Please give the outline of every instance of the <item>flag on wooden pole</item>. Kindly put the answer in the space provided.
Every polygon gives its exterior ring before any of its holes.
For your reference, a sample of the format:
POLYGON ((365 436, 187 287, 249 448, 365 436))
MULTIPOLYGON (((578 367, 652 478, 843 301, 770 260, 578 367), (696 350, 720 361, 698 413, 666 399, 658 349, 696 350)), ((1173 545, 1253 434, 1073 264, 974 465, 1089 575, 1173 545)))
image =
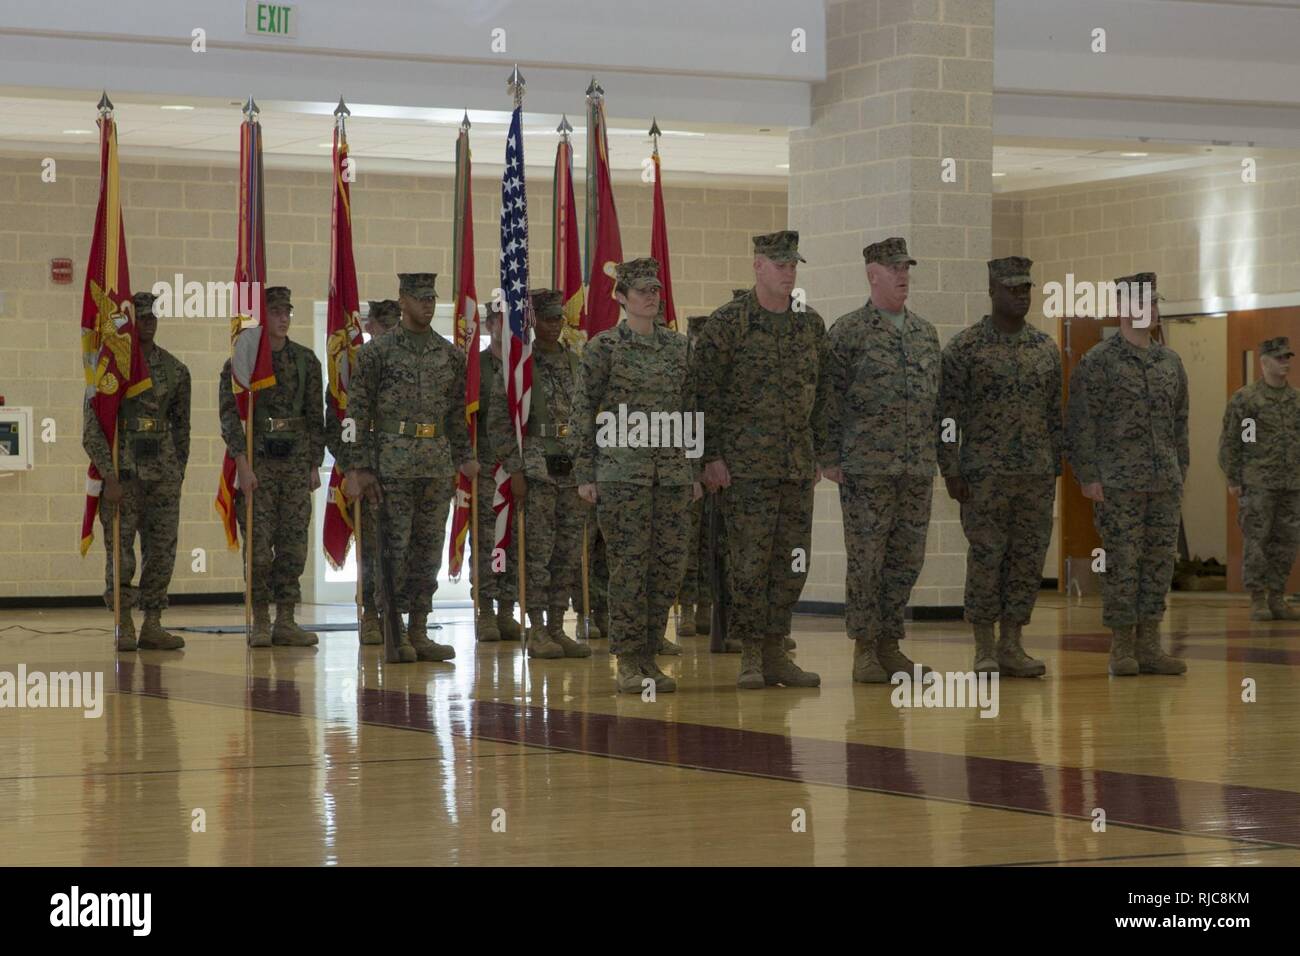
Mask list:
MULTIPOLYGON (((480 387, 479 318, 474 265, 469 126, 467 114, 457 140, 453 249, 455 301, 455 344, 466 351, 467 365, 465 400, 465 415, 472 444, 477 458, 477 419, 480 387)), ((451 580, 457 580, 462 572, 465 541, 470 527, 474 481, 458 470, 449 545, 448 572, 451 580)), ((479 542, 474 545, 478 562, 479 542)))
MULTIPOLYGON (((262 149, 262 136, 255 103, 250 96, 240 131, 240 163, 237 251, 234 281, 236 304, 231 322, 231 380, 239 414, 247 429, 256 391, 276 385, 269 340, 263 333, 262 324, 266 309, 265 284, 266 273, 262 149)), ((237 471, 234 459, 227 451, 224 457, 216 503, 230 549, 238 549, 238 532, 234 499, 237 481, 237 471)))
MULTIPOLYGON (((121 213, 117 134, 110 101, 105 93, 100 102, 100 189, 84 287, 81 323, 81 345, 88 406, 85 413, 96 417, 111 448, 116 448, 118 412, 121 401, 152 388, 148 367, 140 350, 133 307, 124 229, 121 213)), ((80 540, 80 553, 85 556, 93 540, 95 519, 104 478, 92 461, 88 469, 85 505, 80 540)))
MULTIPOLYGON (((334 131, 332 156, 333 184, 331 210, 331 252, 326 335, 329 377, 326 414, 334 416, 342 429, 347 415, 350 374, 356 368, 357 352, 363 342, 352 238, 350 199, 351 170, 344 118, 348 112, 341 98, 334 131)), ((344 565, 354 534, 353 511, 343 492, 343 471, 336 457, 330 476, 323 528, 323 549, 329 565, 337 570, 344 565)))

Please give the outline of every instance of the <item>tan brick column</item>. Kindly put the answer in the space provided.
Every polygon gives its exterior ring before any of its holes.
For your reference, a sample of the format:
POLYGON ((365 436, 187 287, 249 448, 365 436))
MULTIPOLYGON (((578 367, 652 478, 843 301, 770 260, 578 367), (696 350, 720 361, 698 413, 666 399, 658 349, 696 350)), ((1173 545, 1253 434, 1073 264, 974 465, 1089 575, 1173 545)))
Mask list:
MULTIPOLYGON (((790 133, 789 226, 801 232, 801 247, 808 262, 799 272, 809 302, 829 322, 865 302, 867 291, 861 248, 872 241, 892 235, 904 236, 918 261, 908 306, 936 325, 945 344, 958 329, 979 319, 987 307, 986 262, 992 250, 992 167, 993 0, 831 0, 827 5, 827 80, 813 88, 813 125, 790 133), (954 181, 944 182, 945 167, 954 181)), ((956 508, 938 483, 925 564, 912 601, 918 605, 961 605, 965 546, 956 508)), ((819 487, 814 523, 812 567, 804 601, 844 601, 844 539, 835 487, 824 481, 819 487)))

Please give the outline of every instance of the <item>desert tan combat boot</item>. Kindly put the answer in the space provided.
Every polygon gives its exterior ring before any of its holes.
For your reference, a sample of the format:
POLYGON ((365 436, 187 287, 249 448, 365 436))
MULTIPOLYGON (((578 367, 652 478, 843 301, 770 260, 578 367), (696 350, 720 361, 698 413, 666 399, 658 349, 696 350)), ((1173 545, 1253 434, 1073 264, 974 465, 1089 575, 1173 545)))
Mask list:
POLYGON ((694 629, 697 634, 702 635, 709 635, 711 628, 711 603, 702 603, 697 605, 694 610, 694 629))
POLYGON ((253 628, 249 640, 249 646, 258 647, 268 647, 272 645, 272 632, 269 605, 265 603, 255 603, 253 607, 253 628))
POLYGON ((562 648, 563 656, 570 658, 586 658, 592 656, 592 649, 588 644, 579 642, 569 637, 563 629, 563 621, 565 610, 562 606, 547 610, 547 632, 552 641, 562 648))
POLYGON ((274 627, 272 631, 272 644, 280 646, 315 646, 318 642, 317 635, 300 627, 294 620, 294 614, 295 606, 293 602, 279 602, 277 606, 277 613, 274 627))
POLYGON ((765 685, 771 686, 780 685, 788 687, 820 687, 820 676, 816 673, 803 670, 792 660, 784 646, 784 637, 776 636, 766 638, 761 647, 762 675, 765 685))
POLYGON ((164 629, 161 624, 161 609, 151 609, 145 611, 145 619, 138 638, 138 647, 144 649, 176 650, 185 647, 184 639, 178 635, 173 634, 164 629))
POLYGON ((443 644, 433 641, 428 637, 426 616, 422 613, 410 615, 407 631, 407 635, 410 645, 415 651, 418 660, 430 662, 441 662, 453 659, 455 655, 455 648, 448 644, 443 644))
MULTIPOLYGON (((917 665, 899 649, 899 645, 901 634, 892 634, 885 632, 878 638, 876 650, 880 662, 888 674, 892 675, 901 671, 912 677, 914 673, 914 669, 917 665)), ((920 664, 922 676, 932 671, 931 667, 920 664)))
POLYGON ((1109 674, 1116 676, 1136 676, 1139 672, 1139 666, 1136 656, 1134 626, 1112 629, 1112 640, 1109 661, 1109 674))
POLYGON ((136 651, 138 646, 135 626, 132 617, 130 608, 124 606, 121 610, 120 623, 115 645, 117 651, 124 652, 136 651))
POLYGON ((522 641, 522 635, 520 625, 514 618, 514 601, 498 601, 498 607, 496 621, 500 636, 502 641, 522 641))
POLYGON ((417 654, 409 639, 407 629, 401 622, 400 614, 397 614, 397 631, 395 652, 399 663, 415 663, 418 659, 417 654))
POLYGON ((1150 620, 1140 622, 1137 629, 1136 656, 1140 673, 1147 674, 1177 675, 1185 673, 1187 668, 1185 661, 1165 654, 1160 644, 1159 621, 1150 620))
POLYGON ((1267 603, 1273 620, 1300 620, 1300 612, 1288 605, 1285 600, 1285 595, 1279 591, 1270 591, 1267 595, 1267 603))
POLYGON ((528 635, 528 657, 540 659, 557 659, 565 656, 563 648, 555 642, 547 630, 542 612, 528 612, 530 624, 528 635))
POLYGON ((677 629, 677 637, 686 637, 695 636, 697 632, 694 619, 694 608, 689 605, 683 605, 680 610, 680 622, 677 629))
POLYGON ((723 645, 723 653, 736 654, 743 652, 743 642, 738 638, 729 638, 724 638, 723 645))
POLYGON ((1268 591, 1252 591, 1251 596, 1251 606, 1250 619, 1254 621, 1265 621, 1274 619, 1270 605, 1268 591))
POLYGON ((1028 655, 1024 650, 1022 644, 1022 626, 1003 621, 1001 625, 1001 633, 996 653, 996 662, 1001 674, 1017 678, 1031 678, 1043 676, 1046 670, 1045 663, 1028 655))
POLYGON ((995 648, 996 640, 993 623, 973 623, 975 650, 973 670, 977 673, 993 673, 998 671, 998 662, 995 648))
POLYGON ((797 643, 790 635, 786 635, 782 638, 784 649, 787 650, 793 650, 797 648, 797 643))
POLYGON ((766 683, 763 676, 763 662, 762 647, 759 641, 741 642, 741 658, 737 686, 742 689, 761 689, 765 687, 766 683))
POLYGON ((361 645, 379 645, 383 643, 383 636, 381 624, 376 607, 364 607, 359 638, 361 645))
POLYGON ((641 653, 630 651, 617 655, 617 665, 616 688, 618 693, 640 694, 643 689, 643 682, 647 676, 643 673, 643 663, 641 653))
POLYGON ((676 680, 658 667, 653 654, 643 654, 642 659, 642 676, 651 678, 655 683, 655 693, 674 693, 677 688, 676 680))
POLYGON ((872 637, 854 639, 854 652, 853 681, 860 683, 889 683, 889 676, 877 657, 876 640, 872 637))
POLYGON ((672 656, 680 656, 683 652, 681 646, 669 640, 666 635, 661 638, 657 653, 661 655, 672 656))
POLYGON ((480 642, 499 642, 501 638, 501 633, 497 623, 496 615, 493 611, 491 601, 483 601, 480 606, 476 621, 476 639, 480 642))

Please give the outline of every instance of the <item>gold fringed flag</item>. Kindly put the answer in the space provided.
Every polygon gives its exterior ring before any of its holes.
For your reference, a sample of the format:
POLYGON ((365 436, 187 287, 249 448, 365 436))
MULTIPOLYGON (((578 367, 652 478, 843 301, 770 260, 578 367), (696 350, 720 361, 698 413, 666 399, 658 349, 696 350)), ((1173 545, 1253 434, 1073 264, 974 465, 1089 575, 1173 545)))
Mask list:
MULTIPOLYGON (((471 187, 471 168, 468 125, 467 119, 461 129, 457 142, 453 249, 455 300, 455 344, 466 351, 467 363, 465 413, 470 436, 477 456, 477 417, 479 405, 480 370, 478 305, 474 270, 471 187)), ((448 570, 450 579, 457 580, 462 572, 464 547, 471 520, 472 480, 458 471, 449 547, 448 570)))
POLYGON ((565 320, 561 338, 572 347, 581 347, 584 341, 582 330, 582 317, 585 299, 583 283, 583 264, 579 253, 578 224, 572 174, 573 149, 568 134, 572 128, 565 117, 560 126, 561 139, 557 147, 554 177, 552 247, 555 252, 553 259, 552 287, 562 293, 565 320))
POLYGON ((662 284, 661 297, 661 306, 667 327, 675 330, 677 326, 672 292, 669 262, 669 252, 665 211, 661 181, 661 166, 658 148, 658 128, 656 123, 651 130, 654 137, 653 164, 654 176, 652 233, 650 254, 659 264, 659 278, 662 284))
MULTIPOLYGON (((139 348, 130 285, 125 235, 121 215, 117 133, 107 95, 100 102, 100 188, 94 229, 85 280, 81 326, 81 341, 87 400, 86 414, 95 415, 111 447, 116 448, 118 412, 121 401, 151 388, 148 368, 139 348)), ((87 493, 80 540, 80 553, 85 556, 93 540, 94 524, 104 477, 92 462, 88 468, 87 493)))
MULTIPOLYGON (((340 115, 334 131, 333 156, 334 183, 331 220, 331 265, 327 321, 327 343, 329 382, 326 414, 335 416, 342 428, 347 415, 350 373, 356 366, 357 351, 362 343, 356 273, 353 253, 350 202, 348 147, 343 119, 340 115)), ((332 568, 339 569, 344 565, 354 532, 351 510, 342 488, 343 472, 336 458, 330 477, 323 531, 323 545, 325 556, 332 568)))
POLYGON ((587 169, 589 201, 595 201, 594 237, 588 236, 590 262, 589 266, 583 330, 588 340, 617 324, 621 309, 614 295, 615 278, 614 267, 623 260, 619 227, 612 188, 603 92, 594 82, 588 92, 588 165, 587 169))
MULTIPOLYGON (((240 417, 247 427, 255 392, 275 385, 270 345, 261 325, 266 309, 265 284, 266 277, 261 126, 256 117, 256 108, 251 99, 240 132, 240 166, 237 253, 235 272, 236 313, 231 322, 231 381, 240 417)), ((227 452, 223 460, 220 483, 215 504, 221 518, 230 549, 238 549, 238 534, 234 496, 237 488, 237 471, 234 459, 227 452)))

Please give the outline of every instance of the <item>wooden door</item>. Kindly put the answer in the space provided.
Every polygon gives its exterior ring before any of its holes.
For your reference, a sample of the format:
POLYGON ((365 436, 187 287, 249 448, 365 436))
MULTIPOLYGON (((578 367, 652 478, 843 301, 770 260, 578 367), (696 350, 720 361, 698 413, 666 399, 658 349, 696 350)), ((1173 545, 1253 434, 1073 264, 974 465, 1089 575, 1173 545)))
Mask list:
MULTIPOLYGON (((1093 520, 1092 502, 1081 494, 1079 482, 1067 460, 1060 485, 1061 532, 1058 559, 1058 591, 1088 595, 1099 593, 1099 583, 1091 569, 1094 549, 1102 547, 1093 520)), ((1059 339, 1063 350, 1064 402, 1068 408, 1070 378, 1074 369, 1087 351, 1103 340, 1107 328, 1118 330, 1118 319, 1061 318, 1059 339)))
MULTIPOLYGON (((1229 313, 1227 332, 1228 363, 1225 402, 1238 389, 1257 380, 1260 376, 1258 361, 1258 345, 1266 339, 1282 335, 1290 337, 1293 348, 1300 346, 1300 307, 1288 307, 1229 313)), ((1228 591, 1239 592, 1243 591, 1242 572, 1242 534, 1238 524, 1236 500, 1229 492, 1227 496, 1227 549, 1228 591)), ((1300 561, 1292 569, 1286 590, 1293 593, 1300 591, 1300 561)))

